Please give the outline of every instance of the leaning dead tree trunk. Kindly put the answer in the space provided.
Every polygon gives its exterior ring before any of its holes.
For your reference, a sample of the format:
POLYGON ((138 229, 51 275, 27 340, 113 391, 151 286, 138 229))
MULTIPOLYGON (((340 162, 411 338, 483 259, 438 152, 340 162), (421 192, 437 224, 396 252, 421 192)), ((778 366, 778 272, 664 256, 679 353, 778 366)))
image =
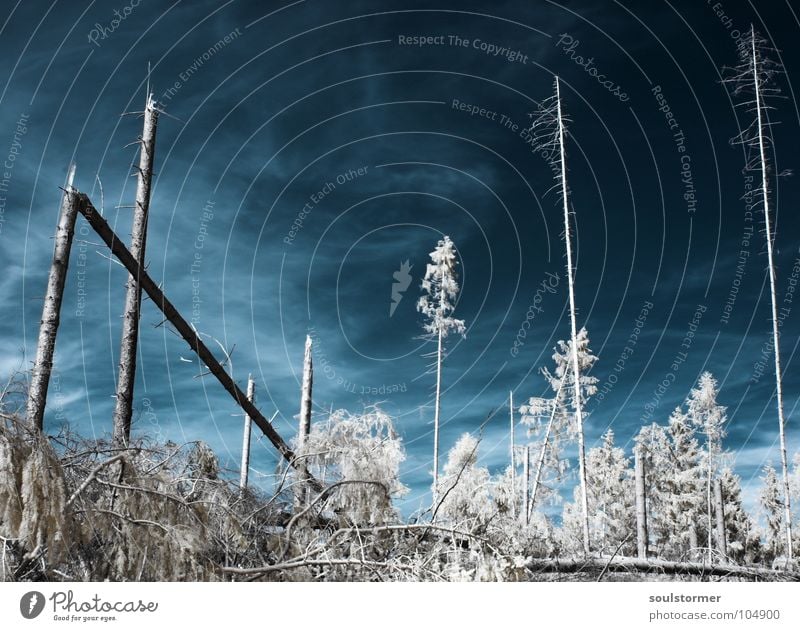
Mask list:
POLYGON ((510 456, 511 478, 511 511, 512 517, 516 517, 517 510, 516 509, 517 500, 516 495, 516 465, 515 442, 515 428, 514 417, 513 396, 513 392, 509 391, 509 398, 510 430, 510 456))
MULTIPOLYGON (((138 336, 141 302, 141 290, 139 279, 131 275, 127 282, 120 351, 119 369, 117 385, 113 435, 115 443, 122 445, 127 444, 130 437, 137 353, 138 336)), ((144 114, 143 132, 140 142, 140 150, 137 180, 136 200, 133 212, 130 253, 144 268, 146 237, 157 124, 158 120, 158 110, 152 94, 148 94, 144 114)))
POLYGON ((635 465, 635 492, 637 535, 637 554, 639 559, 643 560, 647 559, 648 538, 647 525, 646 497, 645 490, 645 465, 641 447, 637 445, 634 449, 635 465))
POLYGON ((768 174, 770 170, 767 154, 767 146, 771 142, 770 129, 771 123, 767 115, 769 108, 765 100, 779 94, 781 90, 772 83, 773 76, 785 70, 763 52, 769 48, 767 42, 757 34, 751 24, 750 34, 740 40, 739 48, 740 64, 731 70, 725 81, 733 85, 733 92, 737 97, 743 94, 752 95, 752 99, 738 103, 752 113, 752 122, 732 140, 745 147, 745 165, 743 171, 756 173, 762 184, 753 193, 763 207, 771 306, 772 333, 781 463, 782 469, 785 546, 787 560, 791 561, 793 554, 791 497, 787 451, 780 346, 780 338, 774 254, 774 236, 768 174))
POLYGON ((60 322, 60 313, 76 219, 78 213, 79 201, 72 184, 76 165, 72 164, 69 169, 66 186, 62 199, 52 261, 50 269, 40 325, 36 356, 32 372, 27 403, 27 421, 32 428, 42 431, 48 388, 52 367, 57 333, 60 322))
POLYGON ((574 386, 574 406, 578 439, 578 451, 580 486, 580 498, 582 513, 582 524, 584 553, 588 555, 590 551, 588 498, 582 402, 577 342, 576 309, 575 305, 573 267, 568 202, 568 191, 566 174, 565 137, 564 120, 562 114, 560 95, 560 83, 557 76, 555 80, 560 167, 560 179, 564 221, 566 251, 572 347, 573 353, 572 361, 574 386))
POLYGON ((714 482, 715 508, 717 549, 723 557, 727 557, 727 547, 723 495, 721 481, 717 478, 714 482))
MULTIPOLYGON (((282 456, 292 467, 297 468, 299 464, 295 454, 271 424, 247 397, 201 339, 198 334, 178 311, 130 252, 91 203, 88 197, 82 193, 77 193, 79 201, 78 210, 87 220, 93 229, 130 273, 139 280, 140 286, 179 334, 236 402, 251 418, 282 456)), ((322 492, 322 486, 313 476, 308 475, 308 485, 317 492, 322 492)))
POLYGON ((531 493, 530 506, 531 511, 534 509, 537 498, 538 491, 543 473, 547 450, 549 446, 551 436, 558 402, 565 379, 562 379, 557 390, 544 435, 540 452, 539 457, 537 461, 531 493))
POLYGON ((751 24, 753 78, 757 119, 757 130, 760 167, 762 182, 761 189, 764 211, 771 299, 771 308, 778 415, 784 503, 784 516, 787 559, 791 560, 793 555, 792 524, 789 473, 786 442, 781 365, 779 343, 779 326, 776 287, 775 268, 773 252, 773 239, 768 192, 767 162, 764 135, 764 106, 762 102, 759 59, 754 28, 751 24))
MULTIPOLYGON (((308 473, 307 464, 305 458, 305 443, 310 433, 311 425, 313 377, 312 342, 311 337, 307 335, 305 343, 301 392, 301 401, 297 442, 297 452, 301 460, 297 469, 300 478, 304 480, 308 473)), ((295 497, 297 507, 306 504, 307 488, 305 484, 297 486, 295 497)))
MULTIPOLYGON (((240 487, 241 493, 247 489, 249 473, 250 451, 251 436, 252 418, 245 412, 244 419, 243 440, 240 473, 240 487)), ((247 398, 250 403, 255 403, 255 383, 251 375, 248 377, 247 394, 247 398)))

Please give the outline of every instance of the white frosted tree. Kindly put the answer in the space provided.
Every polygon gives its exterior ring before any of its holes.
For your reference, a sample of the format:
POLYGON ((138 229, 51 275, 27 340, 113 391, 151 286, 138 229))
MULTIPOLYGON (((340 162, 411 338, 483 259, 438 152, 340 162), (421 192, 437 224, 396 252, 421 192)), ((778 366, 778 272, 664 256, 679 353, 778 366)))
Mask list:
POLYGON ((720 480, 724 505, 725 528, 728 554, 731 559, 737 562, 751 564, 755 562, 760 552, 760 539, 758 531, 749 515, 744 509, 742 499, 741 479, 729 467, 725 467, 720 474, 720 480))
POLYGON ((328 485, 336 487, 327 504, 354 524, 375 524, 394 520, 398 517, 391 498, 404 496, 408 489, 400 482, 399 468, 406 456, 401 437, 397 434, 391 417, 379 407, 368 407, 360 414, 352 414, 344 410, 334 411, 326 422, 315 423, 305 438, 304 451, 308 456, 308 469, 319 479, 324 479, 328 485))
POLYGON ((452 317, 459 290, 456 268, 458 264, 455 246, 449 236, 444 236, 430 254, 431 263, 427 265, 426 272, 421 285, 423 293, 417 304, 417 310, 427 318, 423 326, 425 332, 437 341, 436 362, 436 388, 434 404, 434 444, 433 467, 433 494, 435 503, 438 496, 439 482, 439 438, 441 391, 441 379, 443 356, 443 340, 452 332, 464 335, 466 329, 464 321, 452 317))
POLYGON ((554 78, 554 95, 543 101, 533 115, 533 121, 530 129, 533 145, 545 158, 554 173, 561 207, 563 213, 564 239, 565 245, 572 347, 573 397, 578 443, 578 455, 580 486, 580 501, 583 517, 582 537, 584 553, 588 555, 590 551, 589 528, 589 516, 585 465, 584 422, 580 390, 580 363, 578 355, 578 341, 577 318, 574 291, 574 270, 571 238, 569 190, 567 179, 567 167, 565 145, 567 134, 566 125, 569 121, 563 112, 559 77, 554 78))
POLYGON ((764 217, 764 225, 771 304, 772 337, 782 481, 783 511, 783 523, 787 558, 791 559, 793 555, 791 498, 785 422, 780 345, 780 322, 778 316, 778 299, 776 287, 776 267, 774 257, 774 244, 775 236, 772 216, 774 212, 771 182, 776 177, 768 154, 774 146, 771 127, 775 120, 770 121, 768 100, 779 95, 780 91, 774 82, 775 76, 784 72, 783 68, 767 54, 771 50, 766 41, 751 26, 749 35, 741 39, 739 45, 740 64, 729 72, 726 81, 733 86, 734 95, 741 98, 739 105, 747 110, 751 123, 733 140, 744 147, 746 157, 744 171, 746 175, 753 174, 759 183, 753 194, 753 206, 762 210, 764 217))
POLYGON ((726 408, 717 403, 718 390, 717 383, 711 373, 707 371, 701 374, 696 387, 691 390, 687 402, 688 417, 694 426, 705 438, 704 452, 703 456, 706 470, 706 504, 705 527, 709 560, 713 552, 713 525, 714 521, 713 498, 713 482, 718 473, 722 451, 722 440, 725 435, 724 425, 727 420, 726 408))
POLYGON ((538 438, 533 450, 533 468, 531 489, 530 510, 550 491, 548 483, 560 480, 569 464, 560 456, 564 440, 575 439, 582 427, 577 422, 575 392, 580 391, 579 407, 583 418, 586 400, 597 392, 597 379, 587 374, 597 360, 589 348, 588 332, 582 328, 577 337, 577 352, 579 368, 579 387, 575 388, 573 364, 574 353, 572 341, 559 341, 552 357, 556 366, 552 373, 546 368, 541 371, 553 393, 553 397, 531 397, 526 405, 520 406, 521 422, 528 426, 529 435, 538 438))
POLYGON ((464 530, 470 530, 483 523, 492 507, 490 501, 490 476, 487 469, 477 465, 477 452, 479 441, 469 433, 464 433, 448 453, 440 481, 440 497, 435 516, 464 530))
POLYGON ((681 407, 676 407, 669 418, 667 431, 670 439, 670 457, 671 467, 665 478, 668 495, 667 511, 669 527, 672 531, 669 548, 677 557, 691 550, 698 534, 699 518, 704 508, 705 490, 702 452, 696 436, 696 430, 689 417, 681 407))
POLYGON ((773 560, 785 552, 785 542, 783 538, 783 502, 781 485, 775 468, 770 464, 763 468, 762 485, 759 497, 759 503, 764 517, 765 527, 765 545, 768 554, 773 560))
POLYGON ((629 554, 635 550, 635 518, 632 474, 628 460, 622 449, 614 445, 614 432, 610 429, 603 435, 601 445, 590 449, 587 454, 587 469, 588 495, 590 515, 591 539, 596 550, 602 554, 610 555, 616 553, 629 554))

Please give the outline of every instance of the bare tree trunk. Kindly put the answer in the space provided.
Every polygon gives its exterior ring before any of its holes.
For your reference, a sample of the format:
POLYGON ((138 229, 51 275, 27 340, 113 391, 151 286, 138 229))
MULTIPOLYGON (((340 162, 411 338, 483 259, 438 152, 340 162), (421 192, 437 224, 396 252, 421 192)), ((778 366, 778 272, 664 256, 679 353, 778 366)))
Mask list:
POLYGON ((712 461, 711 448, 709 445, 709 452, 707 472, 707 534, 708 560, 710 564, 713 560, 713 549, 712 534, 714 529, 713 526, 712 499, 712 488, 713 484, 712 479, 712 461))
MULTIPOLYGON (((250 455, 251 433, 252 421, 251 417, 246 412, 244 418, 244 422, 242 452, 240 474, 240 489, 243 494, 246 489, 248 484, 250 455)), ((251 375, 248 376, 247 395, 247 400, 254 404, 255 387, 255 383, 251 375)))
POLYGON ((762 180, 761 190, 763 197, 771 299, 771 308, 778 415, 784 502, 784 516, 787 559, 791 560, 793 556, 791 500, 790 495, 789 470, 786 442, 781 366, 779 344, 779 329, 774 258, 773 253, 773 240, 769 204, 766 154, 763 130, 763 119, 761 89, 759 78, 759 69, 754 28, 751 24, 753 76, 755 91, 755 104, 757 113, 758 139, 762 180))
POLYGON ((716 521, 717 547, 719 552, 723 558, 727 556, 727 547, 725 521, 724 508, 724 504, 721 481, 717 478, 714 482, 715 503, 716 521))
POLYGON ((434 504, 436 504, 438 498, 439 448, 439 432, 440 410, 441 378, 443 335, 441 329, 438 334, 437 355, 437 369, 434 419, 434 444, 433 467, 433 496, 434 504))
POLYGON ((534 509, 541 478, 544 466, 544 462, 546 455, 546 451, 548 447, 556 410, 561 391, 565 380, 562 379, 557 390, 554 403, 550 415, 543 440, 542 445, 536 467, 531 494, 530 505, 531 511, 534 509))
POLYGON ((699 544, 698 540, 695 520, 695 516, 692 517, 689 524, 689 529, 688 533, 689 537, 690 557, 695 558, 697 555, 697 551, 699 544))
MULTIPOLYGON (((113 434, 115 444, 126 445, 130 438, 134 388, 136 368, 138 336, 141 302, 141 287, 137 278, 129 275, 127 283, 120 350, 119 372, 117 384, 113 434)), ((158 113, 152 94, 148 94, 144 115, 137 179, 136 202, 134 206, 130 252, 144 268, 147 227, 158 113)))
MULTIPOLYGON (((99 212, 94 208, 86 195, 82 193, 77 193, 79 200, 78 211, 82 213, 98 235, 130 273, 139 279, 142 289, 150 298, 192 350, 235 401, 251 418, 282 456, 295 470, 300 465, 295 454, 275 429, 270 421, 247 399, 246 395, 231 377, 191 326, 164 294, 160 288, 132 255, 99 212)), ((309 474, 308 486, 318 493, 322 491, 322 485, 309 474)))
POLYGON ((509 394, 510 432, 510 453, 511 475, 511 511, 512 517, 516 517, 516 505, 517 501, 516 494, 516 467, 515 444, 515 427, 514 418, 513 393, 511 390, 509 394))
POLYGON ((637 445, 634 450, 635 464, 635 494, 636 508, 637 530, 637 548, 638 558, 643 560, 647 559, 648 538, 647 525, 646 495, 645 490, 645 466, 644 459, 641 448, 637 445))
MULTIPOLYGON (((312 339, 308 334, 305 341, 300 410, 297 444, 298 456, 305 457, 305 444, 310 432, 311 425, 312 403, 313 373, 312 348, 312 339)), ((296 501, 296 506, 305 505, 307 485, 304 483, 297 486, 296 501)), ((301 480, 305 481, 308 476, 307 460, 303 459, 297 469, 300 475, 301 480)))
POLYGON ((558 118, 558 128, 561 176, 562 199, 563 205, 569 297, 570 307, 571 335, 573 352, 574 404, 578 437, 578 450, 582 519, 583 543, 584 553, 588 555, 590 551, 588 502, 588 495, 586 473, 583 416, 577 343, 577 334, 572 255, 568 203, 568 192, 566 174, 566 159, 564 143, 565 134, 561 108, 560 91, 560 82, 556 76, 556 95, 558 118))
POLYGON ((530 448, 527 444, 524 451, 523 474, 524 485, 523 496, 524 522, 527 526, 530 522, 530 496, 529 492, 530 478, 530 448))
POLYGON ((70 164, 66 186, 62 198, 53 255, 43 307, 38 339, 36 356, 32 372, 27 403, 27 422, 32 428, 41 431, 43 427, 44 414, 58 328, 60 323, 60 313, 76 219, 79 205, 79 200, 72 185, 75 171, 75 164, 70 164))

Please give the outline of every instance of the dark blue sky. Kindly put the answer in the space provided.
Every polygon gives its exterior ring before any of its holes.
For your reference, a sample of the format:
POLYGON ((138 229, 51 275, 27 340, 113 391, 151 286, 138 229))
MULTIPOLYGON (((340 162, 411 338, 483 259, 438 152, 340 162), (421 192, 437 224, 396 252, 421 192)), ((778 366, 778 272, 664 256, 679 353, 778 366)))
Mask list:
MULTIPOLYGON (((728 144, 748 118, 720 82, 720 69, 737 63, 735 34, 753 24, 776 45, 787 73, 777 81, 787 98, 775 102, 776 140, 771 156, 780 171, 793 168, 800 126, 792 79, 798 68, 798 18, 788 3, 702 2, 424 2, 394 1, 170 2, 10 3, 0 38, 0 151, 14 166, 5 169, 0 244, 2 319, 0 323, 0 370, 31 367, 62 182, 70 159, 78 162, 76 185, 90 194, 121 235, 128 235, 134 188, 130 170, 141 120, 121 113, 142 109, 147 77, 169 116, 160 118, 147 254, 150 272, 199 330, 232 349, 235 379, 257 378, 258 404, 287 439, 295 430, 304 335, 315 338, 315 414, 379 402, 394 416, 409 453, 402 475, 412 490, 403 507, 409 512, 426 500, 432 449, 432 378, 415 303, 428 252, 448 233, 459 248, 463 291, 455 315, 468 323, 467 339, 451 338, 444 373, 442 451, 496 410, 485 431, 480 459, 494 471, 507 463, 508 391, 520 402, 545 390, 538 368, 550 365, 553 345, 569 335, 561 219, 548 166, 520 136, 537 102, 551 94, 554 74, 561 76, 564 104, 571 117, 568 160, 576 227, 578 321, 589 329, 600 384, 614 384, 592 405, 586 428, 590 447, 609 426, 626 447, 643 422, 664 422, 704 369, 716 374, 729 416, 727 444, 751 502, 760 466, 778 458, 772 358, 760 377, 757 365, 770 331, 762 216, 746 221, 742 149, 728 144), (413 265, 411 285, 390 318, 393 275, 406 259, 413 265), (511 352, 533 302, 528 336, 511 352), (641 314, 645 321, 633 347, 628 342, 641 314), (665 378, 670 384, 660 398, 654 392, 665 378), (555 290, 535 293, 548 278, 555 290)), ((46 424, 52 431, 62 418, 88 437, 110 434, 125 274, 80 221, 73 255, 46 424)), ((153 304, 144 303, 135 430, 174 440, 207 440, 229 467, 239 462, 241 417, 215 380, 194 378, 200 370, 182 340, 162 326, 153 304)), ((779 300, 784 301, 798 253, 798 178, 786 177, 775 184, 779 300)), ((784 302, 783 349, 789 445, 797 451, 799 305, 784 302)), ((276 459, 267 441, 254 444, 255 479, 268 484, 276 459)))

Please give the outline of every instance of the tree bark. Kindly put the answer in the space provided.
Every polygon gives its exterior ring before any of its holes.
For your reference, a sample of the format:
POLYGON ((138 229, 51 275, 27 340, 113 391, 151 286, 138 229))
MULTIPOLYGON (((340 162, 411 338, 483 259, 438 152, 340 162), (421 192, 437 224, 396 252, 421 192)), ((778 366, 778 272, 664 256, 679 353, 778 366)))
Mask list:
POLYGON ((438 489, 439 458, 439 431, 440 409, 441 379, 442 353, 443 334, 441 330, 438 332, 437 355, 437 364, 436 387, 435 399, 434 422, 434 444, 433 467, 433 495, 434 505, 437 503, 439 488, 438 489))
POLYGON ((558 134, 561 172, 560 176, 563 207, 569 296, 572 347, 573 351, 574 404, 578 437, 578 449, 580 488, 580 498, 582 513, 583 546, 585 555, 590 554, 588 495, 586 473, 584 432, 580 377, 577 343, 577 334, 573 271, 568 203, 568 190, 566 176, 566 161, 564 141, 565 137, 565 131, 562 116, 560 94, 560 83, 557 76, 555 81, 558 121, 558 134))
POLYGON ((773 581, 780 580, 800 580, 800 574, 773 570, 724 564, 713 565, 697 562, 680 562, 655 559, 645 560, 628 557, 615 557, 613 558, 566 559, 534 559, 526 564, 526 568, 532 571, 557 572, 569 573, 603 571, 620 572, 642 572, 655 574, 733 577, 773 581))
POLYGON ((635 493, 636 509, 637 531, 637 550, 638 558, 642 560, 647 560, 648 537, 647 526, 646 496, 645 491, 645 466, 644 459, 641 448, 637 445, 634 450, 635 464, 635 493))
MULTIPOLYGON (((312 339, 307 334, 305 342, 301 394, 301 401, 297 442, 298 456, 303 457, 305 453, 305 444, 311 429, 313 374, 312 347, 312 339)), ((296 506, 301 506, 307 504, 307 484, 299 484, 296 490, 296 506)), ((308 474, 307 460, 301 460, 298 469, 299 477, 304 481, 308 474)))
MULTIPOLYGON (((134 387, 136 372, 137 349, 141 304, 141 287, 137 277, 130 275, 127 281, 120 350, 119 369, 116 393, 113 434, 115 445, 126 445, 130 438, 134 387)), ((140 151, 137 178, 136 201, 133 213, 130 253, 144 268, 147 227, 158 115, 158 111, 152 94, 148 94, 144 115, 143 131, 140 143, 140 151)))
MULTIPOLYGON (((200 338, 196 332, 177 310, 113 231, 105 220, 93 206, 85 194, 78 193, 79 200, 78 211, 83 214, 91 226, 113 253, 133 276, 139 279, 140 286, 175 329, 208 368, 210 373, 216 378, 237 403, 251 418, 287 462, 296 470, 299 466, 299 462, 293 452, 272 425, 250 401, 200 338)), ((317 492, 321 492, 323 486, 309 474, 308 485, 317 492)))
POLYGON ((764 144, 762 101, 759 77, 759 69, 754 28, 751 24, 753 77, 755 90, 755 103, 757 115, 758 139, 762 180, 761 190, 763 198, 770 286, 772 326, 777 399, 784 502, 784 518, 786 542, 786 556, 790 561, 793 556, 792 525, 789 472, 786 442, 781 363, 779 345, 779 328, 775 271, 773 252, 773 239, 769 207, 766 149, 764 144))
POLYGON ((515 427, 514 418, 513 393, 511 390, 509 394, 510 432, 510 454, 511 476, 511 511, 512 517, 516 517, 517 512, 516 507, 517 502, 516 493, 516 466, 515 443, 515 427))
MULTIPOLYGON (((244 422, 242 452, 240 474, 240 487, 241 493, 245 491, 248 485, 250 453, 252 418, 245 412, 244 418, 244 422)), ((247 398, 250 403, 255 403, 255 383, 252 376, 248 376, 247 398)))
POLYGON ((524 511, 524 522, 527 526, 530 522, 530 495, 529 491, 530 479, 530 449, 529 445, 526 445, 524 451, 523 474, 523 500, 522 504, 524 511))
POLYGON ((716 528, 717 548, 722 557, 727 557, 727 547, 723 495, 721 481, 715 478, 714 484, 715 504, 716 528))
POLYGON ((694 516, 690 519, 688 535, 689 537, 689 542, 690 554, 693 558, 697 556, 697 551, 699 544, 697 534, 696 525, 694 520, 694 516))
POLYGON ((530 503, 530 511, 534 509, 542 474, 543 474, 544 463, 551 433, 557 406, 562 388, 565 380, 562 378, 555 396, 554 403, 550 415, 543 440, 542 445, 537 463, 532 487, 530 503))
POLYGON ((57 333, 60 322, 60 313, 76 219, 80 200, 72 186, 75 169, 74 165, 70 165, 66 188, 62 197, 53 255, 43 307, 38 339, 36 356, 32 370, 27 403, 27 422, 33 428, 40 431, 43 429, 44 414, 50 377, 52 370, 57 333))

